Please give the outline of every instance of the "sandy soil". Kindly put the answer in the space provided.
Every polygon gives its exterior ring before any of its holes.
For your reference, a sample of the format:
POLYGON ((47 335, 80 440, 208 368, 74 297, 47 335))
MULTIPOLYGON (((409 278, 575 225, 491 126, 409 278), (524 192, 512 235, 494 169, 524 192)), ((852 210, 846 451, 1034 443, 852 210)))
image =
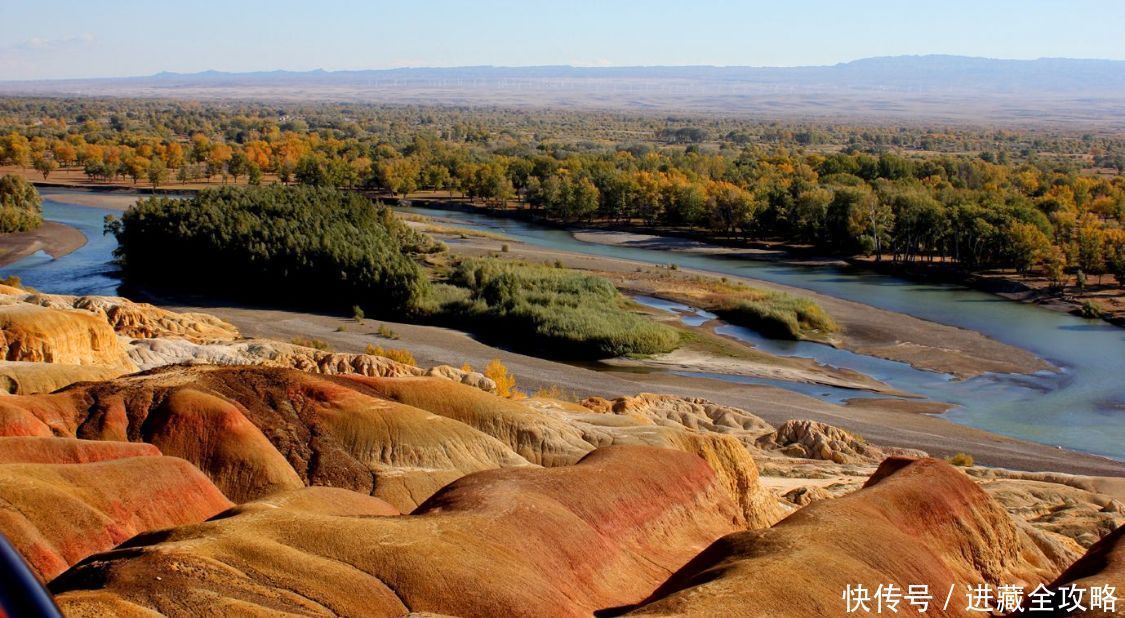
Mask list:
POLYGON ((79 191, 56 187, 38 187, 42 198, 62 203, 83 206, 95 207, 110 210, 117 210, 124 211, 138 199, 145 196, 131 190, 106 189, 93 191, 85 189, 79 191))
POLYGON ((245 336, 265 337, 287 341, 299 335, 321 339, 339 351, 360 352, 369 344, 409 349, 421 365, 448 364, 459 366, 466 361, 478 369, 497 357, 516 375, 519 387, 532 390, 555 385, 576 399, 593 395, 612 397, 654 392, 702 398, 745 409, 776 425, 793 418, 810 418, 839 426, 858 433, 875 444, 922 449, 939 457, 961 452, 971 453, 979 464, 1037 471, 1054 471, 1092 475, 1125 476, 1125 464, 1094 456, 1012 439, 956 424, 921 412, 933 412, 933 402, 894 400, 867 400, 862 406, 840 406, 780 388, 677 376, 645 370, 601 371, 514 353, 488 346, 457 330, 366 319, 361 325, 350 318, 292 311, 225 306, 221 303, 181 301, 160 303, 168 308, 183 311, 205 311, 235 324, 245 336), (384 323, 400 338, 392 341, 381 338, 375 332, 384 323), (892 402, 880 407, 876 401, 892 402))
MULTIPOLYGON (((146 180, 140 180, 135 183, 129 178, 118 178, 111 182, 91 181, 85 174, 83 169, 74 167, 56 170, 44 179, 42 174, 32 168, 24 168, 9 165, 0 167, 0 175, 13 174, 21 176, 40 187, 79 187, 96 191, 115 191, 153 193, 154 187, 146 180)), ((237 183, 228 178, 226 182, 218 175, 209 180, 204 179, 183 183, 170 178, 155 188, 156 192, 198 191, 202 189, 230 184, 244 185, 248 183, 247 178, 243 175, 237 183)), ((275 182, 279 179, 273 174, 264 174, 262 180, 263 185, 275 182)))
POLYGON ((0 234, 0 267, 8 265, 39 251, 44 251, 53 258, 58 258, 68 254, 84 246, 87 241, 86 236, 76 228, 58 222, 46 221, 38 228, 28 232, 0 234))
POLYGON ((870 391, 884 394, 901 396, 906 394, 858 372, 819 365, 814 362, 795 363, 788 361, 801 360, 763 354, 763 360, 756 361, 740 358, 723 357, 691 349, 680 348, 670 353, 657 355, 643 359, 614 359, 605 361, 608 365, 618 367, 645 367, 739 376, 745 376, 792 382, 819 384, 841 388, 870 391))

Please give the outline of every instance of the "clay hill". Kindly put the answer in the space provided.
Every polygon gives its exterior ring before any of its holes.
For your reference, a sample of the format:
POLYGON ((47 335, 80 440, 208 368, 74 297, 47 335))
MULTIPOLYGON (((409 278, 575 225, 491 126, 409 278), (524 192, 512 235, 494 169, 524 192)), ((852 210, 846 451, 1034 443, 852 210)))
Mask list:
MULTIPOLYGON (((872 444, 837 427, 797 418, 775 427, 751 412, 702 400, 655 394, 577 402, 537 397, 500 398, 488 377, 449 366, 421 368, 373 355, 328 352, 287 343, 242 338, 235 327, 205 314, 179 314, 118 298, 53 296, 6 287, 0 290, 0 375, 7 394, 0 396, 0 527, 69 616, 307 615, 398 616, 413 612, 447 615, 843 615, 842 591, 849 585, 924 584, 941 591, 953 584, 1122 585, 1121 479, 955 467, 919 452, 872 444)), ((929 615, 965 615, 961 606, 929 615)))

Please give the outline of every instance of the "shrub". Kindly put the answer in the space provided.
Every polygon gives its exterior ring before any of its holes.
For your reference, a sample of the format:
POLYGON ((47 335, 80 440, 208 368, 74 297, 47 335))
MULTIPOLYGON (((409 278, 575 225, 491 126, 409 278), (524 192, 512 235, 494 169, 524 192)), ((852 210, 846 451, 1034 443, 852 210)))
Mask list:
POLYGON ((565 390, 556 384, 553 384, 549 386, 540 388, 533 393, 532 397, 558 400, 576 402, 577 398, 574 393, 565 390))
POLYGON ((1087 300, 1082 303, 1080 312, 1082 317, 1089 319, 1099 319, 1103 317, 1103 314, 1100 308, 1092 302, 1087 300))
POLYGON ((501 245, 501 252, 506 253, 510 251, 509 245, 506 243, 501 245))
POLYGON ((357 322, 361 322, 364 320, 365 316, 363 309, 358 305, 354 305, 352 309, 353 311, 353 319, 357 322))
POLYGON ((509 373, 505 365, 498 359, 492 359, 482 373, 496 383, 497 395, 502 397, 511 398, 515 392, 516 378, 509 373))
POLYGON ((417 362, 411 352, 405 349, 385 348, 369 344, 365 347, 365 354, 383 357, 406 365, 417 366, 417 362))
POLYGON ((42 200, 36 188, 24 178, 13 174, 8 174, 0 178, 0 233, 8 233, 28 231, 39 227, 42 223, 42 200))
POLYGON ((201 191, 188 200, 157 197, 137 201, 112 228, 119 242, 118 254, 128 275, 156 285, 163 281, 214 292, 225 292, 252 300, 328 307, 342 310, 353 303, 388 311, 412 309, 424 300, 429 282, 411 256, 431 250, 432 241, 409 228, 384 207, 355 194, 324 188, 279 186, 262 187, 226 187, 201 191))
POLYGON ((376 332, 377 336, 387 339, 393 340, 397 340, 399 338, 396 332, 385 324, 380 324, 376 332))
POLYGON ((752 328, 771 338, 798 339, 811 331, 827 334, 838 330, 838 326, 824 310, 811 299, 780 293, 768 292, 749 299, 730 299, 712 310, 722 318, 732 323, 752 328))
POLYGON ((947 458, 947 461, 954 466, 966 467, 970 467, 974 465, 974 459, 971 455, 961 452, 959 452, 947 458))
POLYGON ((323 351, 331 351, 331 346, 326 342, 319 339, 302 336, 292 338, 291 342, 295 345, 312 348, 323 351))
POLYGON ((494 338, 512 346, 559 358, 601 358, 667 352, 679 345, 678 331, 626 310, 625 299, 608 280, 570 270, 553 268, 524 263, 483 259, 461 260, 451 275, 451 282, 469 292, 465 297, 437 308, 435 315, 438 319, 463 325, 468 324, 484 336, 494 338))

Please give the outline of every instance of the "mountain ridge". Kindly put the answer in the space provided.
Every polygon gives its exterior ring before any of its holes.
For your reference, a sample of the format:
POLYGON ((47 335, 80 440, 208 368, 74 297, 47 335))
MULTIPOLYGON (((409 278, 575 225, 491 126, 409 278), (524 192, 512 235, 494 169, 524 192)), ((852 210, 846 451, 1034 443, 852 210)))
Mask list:
POLYGON ((147 76, 31 81, 0 81, 0 95, 150 97, 200 99, 312 100, 401 104, 698 112, 886 120, 937 120, 1122 125, 1125 114, 1125 60, 1054 58, 1020 60, 934 54, 917 56, 880 56, 821 66, 775 67, 690 65, 686 66, 581 67, 567 65, 513 66, 411 67, 389 69, 231 72, 212 70, 193 73, 162 72, 147 76))

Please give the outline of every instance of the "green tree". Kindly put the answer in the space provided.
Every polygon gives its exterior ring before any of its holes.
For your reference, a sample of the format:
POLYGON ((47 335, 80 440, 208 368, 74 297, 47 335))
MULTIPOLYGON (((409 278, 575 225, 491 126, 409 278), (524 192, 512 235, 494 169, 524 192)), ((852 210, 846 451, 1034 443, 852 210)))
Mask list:
POLYGON ((240 150, 236 150, 232 152, 230 157, 226 164, 227 171, 236 184, 239 177, 249 173, 250 166, 250 162, 246 155, 240 150))
POLYGON ((167 177, 168 170, 163 160, 158 157, 154 157, 149 162, 147 170, 147 178, 152 185, 153 189, 155 189, 164 182, 167 177))
POLYGON ((58 162, 54 159, 43 155, 35 156, 33 163, 33 167, 42 174, 45 181, 51 173, 59 168, 58 162))
POLYGON ((874 192, 866 192, 852 206, 850 213, 851 230, 853 235, 860 239, 862 244, 869 244, 876 257, 876 261, 881 261, 883 251, 888 242, 892 239, 891 234, 894 224, 894 214, 889 204, 884 204, 874 192))
POLYGON ((12 174, 0 177, 0 233, 22 232, 37 228, 42 222, 41 198, 34 186, 22 177, 12 174))

